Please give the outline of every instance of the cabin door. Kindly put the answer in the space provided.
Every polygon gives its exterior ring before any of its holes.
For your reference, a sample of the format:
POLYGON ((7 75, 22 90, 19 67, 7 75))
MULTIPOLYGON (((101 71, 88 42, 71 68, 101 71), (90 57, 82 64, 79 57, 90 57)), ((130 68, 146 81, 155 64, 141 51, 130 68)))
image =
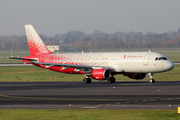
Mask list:
POLYGON ((145 54, 143 62, 143 65, 147 66, 148 64, 149 66, 149 60, 150 54, 145 54))

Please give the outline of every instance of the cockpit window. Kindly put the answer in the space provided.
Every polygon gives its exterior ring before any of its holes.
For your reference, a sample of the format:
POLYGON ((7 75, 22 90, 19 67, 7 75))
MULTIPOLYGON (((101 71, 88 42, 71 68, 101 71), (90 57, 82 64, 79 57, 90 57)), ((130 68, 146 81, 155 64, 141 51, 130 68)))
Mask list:
POLYGON ((163 60, 167 60, 167 58, 166 57, 162 57, 163 60))
POLYGON ((167 60, 167 58, 165 57, 156 57, 155 60, 167 60))
POLYGON ((160 58, 159 56, 159 60, 162 60, 161 56, 160 58))

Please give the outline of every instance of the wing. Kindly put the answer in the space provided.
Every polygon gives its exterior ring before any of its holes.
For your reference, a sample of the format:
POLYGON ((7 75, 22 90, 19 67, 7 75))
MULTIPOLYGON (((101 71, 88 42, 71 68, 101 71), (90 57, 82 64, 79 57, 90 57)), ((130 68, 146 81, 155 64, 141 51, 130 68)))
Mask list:
POLYGON ((38 62, 38 60, 37 59, 33 59, 21 58, 9 57, 9 59, 13 59, 24 60, 30 61, 26 63, 30 64, 31 64, 31 63, 36 65, 40 64, 41 65, 45 65, 46 67, 44 68, 49 68, 53 66, 56 66, 63 67, 63 69, 74 68, 75 68, 76 71, 82 71, 86 73, 88 73, 92 71, 92 69, 100 69, 104 68, 112 70, 114 70, 110 67, 100 66, 96 66, 82 65, 70 64, 66 64, 52 63, 38 62))
POLYGON ((75 68, 92 68, 92 66, 84 65, 80 65, 70 64, 66 64, 52 63, 48 63, 40 62, 36 62, 32 61, 31 63, 45 65, 46 67, 46 68, 54 66, 64 67, 75 68))
POLYGON ((96 66, 82 65, 70 64, 66 64, 52 63, 48 63, 40 62, 32 61, 29 63, 36 64, 45 65, 46 67, 44 68, 50 68, 48 67, 56 66, 63 67, 63 69, 74 68, 75 68, 76 71, 81 71, 86 73, 90 73, 93 69, 99 69, 104 68, 112 70, 112 68, 108 67, 100 66, 96 66))

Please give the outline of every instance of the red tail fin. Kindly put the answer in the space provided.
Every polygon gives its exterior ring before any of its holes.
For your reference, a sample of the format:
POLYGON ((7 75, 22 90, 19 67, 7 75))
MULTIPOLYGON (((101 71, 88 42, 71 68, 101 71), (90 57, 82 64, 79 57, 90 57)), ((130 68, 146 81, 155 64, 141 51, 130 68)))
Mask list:
POLYGON ((32 25, 25 25, 25 29, 28 42, 30 52, 31 56, 39 54, 53 54, 53 53, 49 51, 49 50, 43 42, 40 37, 35 30, 32 25))

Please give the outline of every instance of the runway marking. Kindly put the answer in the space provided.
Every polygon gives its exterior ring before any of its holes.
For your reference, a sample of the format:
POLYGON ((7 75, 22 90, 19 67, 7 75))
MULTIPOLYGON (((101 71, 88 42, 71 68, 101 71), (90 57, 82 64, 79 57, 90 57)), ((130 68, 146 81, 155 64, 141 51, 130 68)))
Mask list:
POLYGON ((23 98, 32 99, 34 97, 23 97, 13 96, 1 95, 0 96, 0 97, 9 98, 23 98))
POLYGON ((81 108, 90 109, 94 109, 99 107, 78 107, 81 108))
POLYGON ((174 98, 176 99, 180 99, 180 98, 174 98))
POLYGON ((113 105, 111 103, 107 103, 106 105, 113 105))
MULTIPOLYGON (((62 100, 73 101, 71 100, 80 101, 112 101, 110 102, 116 101, 120 101, 113 104, 119 105, 117 104, 128 104, 133 103, 131 104, 141 102, 147 102, 149 101, 154 102, 160 100, 167 100, 180 99, 180 98, 172 98, 162 99, 158 99, 146 100, 148 99, 143 100, 139 100, 139 101, 136 99, 133 100, 129 99, 78 99, 74 98, 76 99, 66 98, 50 98, 34 97, 28 97, 16 96, 0 95, 0 97, 7 98, 24 99, 34 99, 39 100, 37 99, 42 100, 62 100)), ((105 104, 98 104, 98 106, 107 105, 112 105, 112 103, 109 103, 105 104)), ((11 102, 12 99, 10 99, 11 102)))
POLYGON ((148 86, 152 85, 148 83, 136 83, 132 84, 120 84, 118 85, 122 85, 126 86, 129 85, 127 86, 132 85, 130 86, 137 85, 150 85, 148 86))
POLYGON ((169 98, 168 100, 173 100, 173 98, 169 98))
POLYGON ((126 99, 77 99, 63 98, 49 98, 35 97, 27 97, 15 96, 1 95, 0 96, 0 97, 9 98, 14 98, 27 99, 36 99, 49 100, 70 100, 68 101, 73 100, 81 101, 79 100, 83 101, 81 100, 86 101, 130 101, 126 99))
POLYGON ((114 104, 121 104, 121 102, 117 103, 114 104))
POLYGON ((96 106, 102 106, 104 104, 99 104, 96 106))
POLYGON ((124 102, 125 104, 129 104, 131 102, 124 102))

